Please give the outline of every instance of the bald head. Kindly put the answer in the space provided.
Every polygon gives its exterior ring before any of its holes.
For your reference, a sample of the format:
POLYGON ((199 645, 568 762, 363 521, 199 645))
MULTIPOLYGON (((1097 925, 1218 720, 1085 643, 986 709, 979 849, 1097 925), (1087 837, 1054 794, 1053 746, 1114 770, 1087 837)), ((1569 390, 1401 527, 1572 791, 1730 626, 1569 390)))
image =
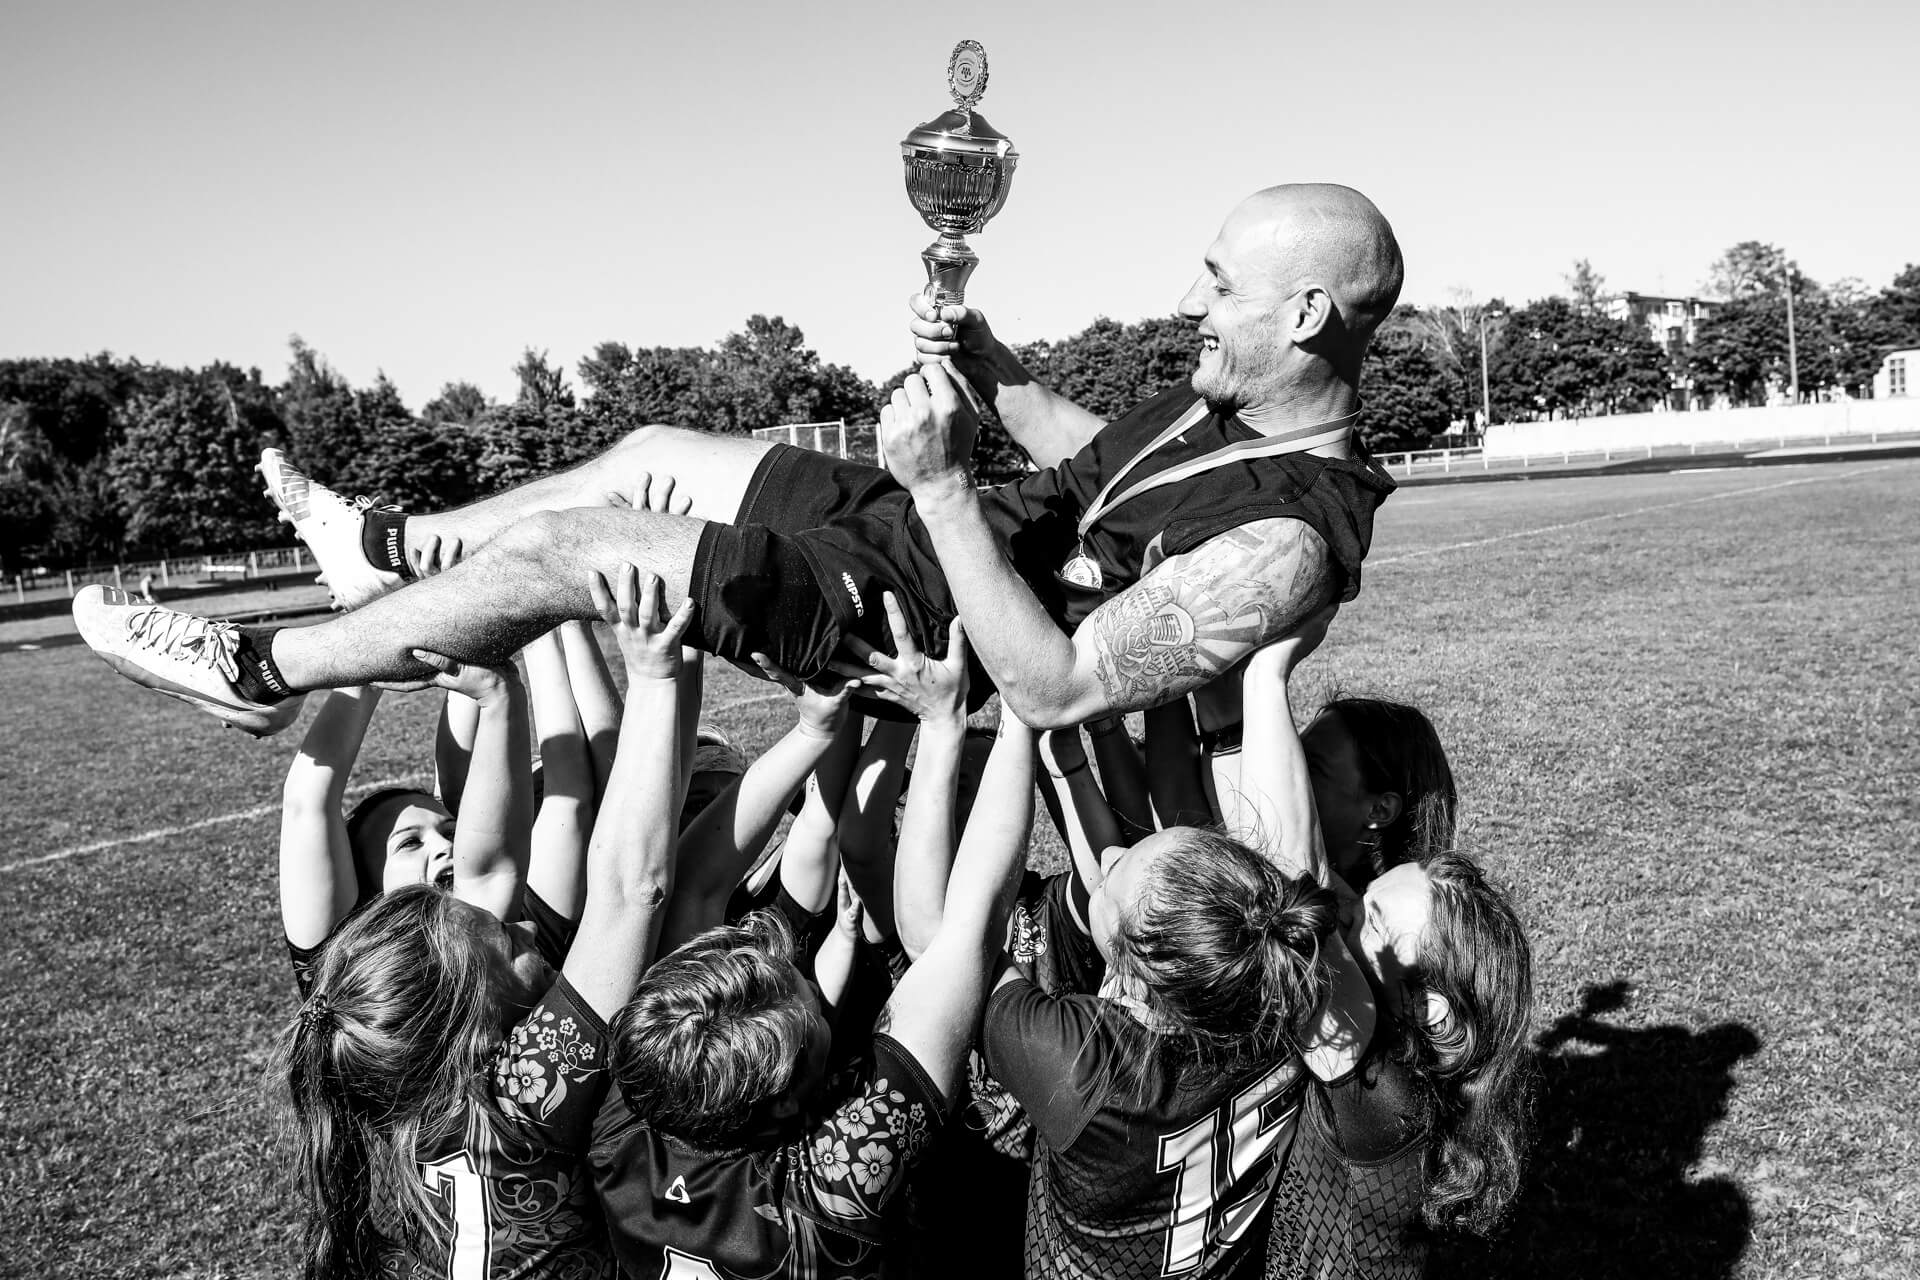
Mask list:
POLYGON ((1244 200, 1230 215, 1206 255, 1204 271, 1181 300, 1179 313, 1196 323, 1202 351, 1191 384, 1218 410, 1233 412, 1251 424, 1285 421, 1298 414, 1341 415, 1357 406, 1361 367, 1372 335, 1396 303, 1402 279, 1402 261, 1392 230, 1372 202, 1351 188, 1328 184, 1298 184, 1268 188, 1244 200))
POLYGON ((1404 277, 1403 259, 1391 226, 1369 198, 1350 188, 1334 184, 1288 184, 1267 188, 1246 199, 1231 217, 1251 219, 1270 228, 1277 282, 1287 293, 1316 286, 1327 290, 1333 299, 1355 367, 1376 329, 1395 305, 1404 277))

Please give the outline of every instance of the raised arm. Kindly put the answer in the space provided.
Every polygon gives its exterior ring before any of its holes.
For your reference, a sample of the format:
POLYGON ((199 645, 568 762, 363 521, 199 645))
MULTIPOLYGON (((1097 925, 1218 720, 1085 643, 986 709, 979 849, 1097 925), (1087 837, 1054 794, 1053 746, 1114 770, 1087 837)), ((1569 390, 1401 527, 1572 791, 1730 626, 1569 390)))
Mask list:
POLYGON ((594 572, 588 580, 595 605, 613 627, 625 660, 628 678, 626 711, 605 801, 598 811, 588 851, 588 890, 578 932, 565 963, 564 974, 597 1013, 610 1019, 626 1002, 653 955, 673 880, 674 826, 682 792, 679 734, 659 732, 659 726, 674 723, 679 699, 680 640, 692 615, 692 601, 685 602, 671 618, 664 617, 662 582, 650 573, 642 584, 638 571, 628 564, 613 585, 594 572))
POLYGON ((866 916, 877 937, 892 937, 895 931, 893 915, 894 816, 906 773, 906 763, 916 730, 914 725, 890 721, 876 721, 857 761, 839 815, 837 841, 842 864, 865 907, 866 916))
POLYGON ((290 767, 284 784, 279 851, 279 892, 283 924, 288 942, 303 949, 316 948, 354 907, 359 889, 342 809, 348 779, 381 696, 375 688, 350 688, 327 692, 290 767))
POLYGON ((915 765, 900 826, 893 868, 894 928, 910 960, 924 953, 938 929, 953 861, 958 780, 966 733, 966 633, 957 619, 951 624, 945 658, 937 661, 922 653, 907 628, 895 597, 888 591, 883 598, 895 645, 895 656, 860 647, 875 673, 869 680, 873 694, 913 712, 920 727, 915 765))
POLYGON ((668 915, 661 946, 670 949, 723 920, 727 899, 773 834, 792 799, 832 747, 846 716, 847 693, 857 681, 825 692, 810 689, 760 655, 756 659, 796 697, 797 722, 787 734, 752 762, 743 775, 689 824, 678 840, 676 890, 668 915))
POLYGON ((985 768, 977 800, 955 856, 938 928, 927 948, 902 977, 875 1027, 887 1031, 912 1053, 936 1085, 949 1097, 961 1076, 963 1059, 977 1032, 991 974, 1001 955, 1012 891, 1024 864, 1033 813, 1034 734, 1031 730, 1003 712, 999 736, 985 768))
POLYGON ((1152 806, 1161 827, 1207 825, 1216 820, 1203 773, 1205 762, 1188 701, 1178 697, 1146 712, 1144 719, 1145 763, 1152 806))
MULTIPOLYGON (((1244 727, 1238 805, 1241 816, 1238 834, 1290 875, 1308 877, 1327 885, 1331 878, 1320 836, 1307 762, 1294 723, 1287 688, 1292 671, 1318 645, 1335 610, 1328 608, 1317 613, 1295 634, 1256 654, 1246 669, 1244 727)), ((1356 1067, 1374 1033, 1375 1009, 1371 987, 1336 926, 1321 949, 1331 982, 1327 999, 1305 1031, 1302 1051, 1310 1070, 1321 1080, 1338 1080, 1356 1067)))
POLYGON ((1132 843, 1098 782, 1092 774, 1078 729, 1055 729, 1041 736, 1039 750, 1042 766, 1042 795, 1053 821, 1067 843, 1076 873, 1090 892, 1100 881, 1100 855, 1108 848, 1132 843))
POLYGON ((527 886, 564 918, 577 921, 584 898, 586 849, 593 822, 595 782, 585 731, 575 702, 567 655, 558 629, 534 639, 523 651, 534 728, 539 744, 543 786, 533 825, 527 886))
POLYGON ((957 304, 937 308, 923 292, 909 298, 917 359, 924 364, 949 359, 983 401, 993 407, 1010 435, 1038 468, 1050 467, 1075 455, 1105 425, 1104 420, 1035 380, 1010 349, 995 338, 982 312, 957 304))
POLYGON ((530 766, 531 741, 526 692, 512 662, 496 667, 460 663, 442 655, 415 648, 414 658, 436 671, 430 683, 474 699, 479 709, 473 750, 453 840, 453 892, 463 900, 487 910, 503 921, 518 919, 530 853, 533 812, 530 766))
POLYGON ((976 651, 1010 708, 1036 728, 1065 727, 1099 716, 1147 708, 1196 689, 1335 598, 1336 586, 1325 543, 1306 524, 1282 517, 1256 521, 1221 534, 1189 552, 1168 558, 1130 588, 1093 611, 1071 638, 1060 631, 1008 560, 985 518, 960 446, 971 433, 971 415, 942 366, 928 365, 923 378, 911 377, 880 416, 889 468, 911 491, 976 651))
POLYGON ((593 773, 595 803, 604 795, 617 745, 622 703, 593 624, 569 620, 558 629, 566 659, 567 671, 575 706, 588 747, 593 773))
POLYGON ((1152 804, 1152 786, 1141 751, 1134 743, 1120 715, 1094 718, 1085 725, 1094 763, 1098 770, 1101 787, 1114 814, 1121 824, 1123 836, 1121 843, 1130 845, 1157 829, 1152 804))

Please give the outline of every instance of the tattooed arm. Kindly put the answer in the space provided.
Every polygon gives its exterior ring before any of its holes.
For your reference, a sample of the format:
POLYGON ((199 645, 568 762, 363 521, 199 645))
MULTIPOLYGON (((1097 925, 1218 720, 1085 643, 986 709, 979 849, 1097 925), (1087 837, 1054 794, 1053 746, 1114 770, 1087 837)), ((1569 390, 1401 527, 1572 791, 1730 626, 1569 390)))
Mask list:
POLYGON ((1049 729, 1078 724, 1096 716, 1145 709, 1203 685, 1259 647, 1283 635, 1336 596, 1327 547, 1317 533, 1300 521, 1273 517, 1241 526, 1168 560, 1090 615, 1071 638, 1063 635, 1007 559, 984 516, 965 461, 974 434, 972 417, 944 366, 934 364, 909 377, 882 412, 879 432, 889 469, 912 493, 975 651, 1011 708, 1030 727, 1049 729))
POLYGON ((1026 722, 1042 729, 1079 724, 1094 717, 1143 710, 1199 688, 1337 598, 1337 585, 1325 542, 1302 521, 1276 517, 1240 526, 1166 561, 1086 618, 1071 638, 1062 633, 1003 556, 968 490, 944 510, 915 495, 976 652, 1009 706, 1026 722))

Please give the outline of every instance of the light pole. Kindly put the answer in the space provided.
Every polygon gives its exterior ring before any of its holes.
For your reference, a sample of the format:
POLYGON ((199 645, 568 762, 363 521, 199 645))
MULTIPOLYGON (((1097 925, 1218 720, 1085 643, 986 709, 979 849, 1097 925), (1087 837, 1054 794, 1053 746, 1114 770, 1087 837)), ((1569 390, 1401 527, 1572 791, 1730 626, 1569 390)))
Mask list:
POLYGON ((1488 312, 1484 307, 1479 313, 1479 328, 1481 363, 1484 424, 1482 434, 1482 443, 1484 447, 1486 429, 1493 425, 1491 410, 1490 387, 1488 364, 1487 322, 1490 314, 1494 318, 1504 317, 1505 311, 1488 312))
POLYGON ((1798 404, 1797 347, 1793 306, 1794 294, 1793 269, 1790 261, 1784 264, 1786 295, 1786 317, 1789 348, 1790 380, 1790 404, 1798 404))

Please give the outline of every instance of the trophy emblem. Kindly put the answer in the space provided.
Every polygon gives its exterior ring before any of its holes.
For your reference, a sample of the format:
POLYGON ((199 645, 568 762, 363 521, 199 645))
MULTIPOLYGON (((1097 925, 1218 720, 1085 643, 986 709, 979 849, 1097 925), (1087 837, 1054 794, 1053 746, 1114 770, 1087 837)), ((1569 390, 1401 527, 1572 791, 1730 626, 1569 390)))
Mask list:
POLYGON ((928 292, 937 306, 963 302, 966 283, 979 259, 963 237, 980 232, 1004 205, 1018 158, 1011 140, 993 128, 974 108, 987 87, 988 69, 984 49, 977 41, 963 40, 955 47, 949 61, 948 83, 955 107, 913 129, 901 143, 907 192, 913 205, 938 238, 922 254, 928 277, 928 292))

